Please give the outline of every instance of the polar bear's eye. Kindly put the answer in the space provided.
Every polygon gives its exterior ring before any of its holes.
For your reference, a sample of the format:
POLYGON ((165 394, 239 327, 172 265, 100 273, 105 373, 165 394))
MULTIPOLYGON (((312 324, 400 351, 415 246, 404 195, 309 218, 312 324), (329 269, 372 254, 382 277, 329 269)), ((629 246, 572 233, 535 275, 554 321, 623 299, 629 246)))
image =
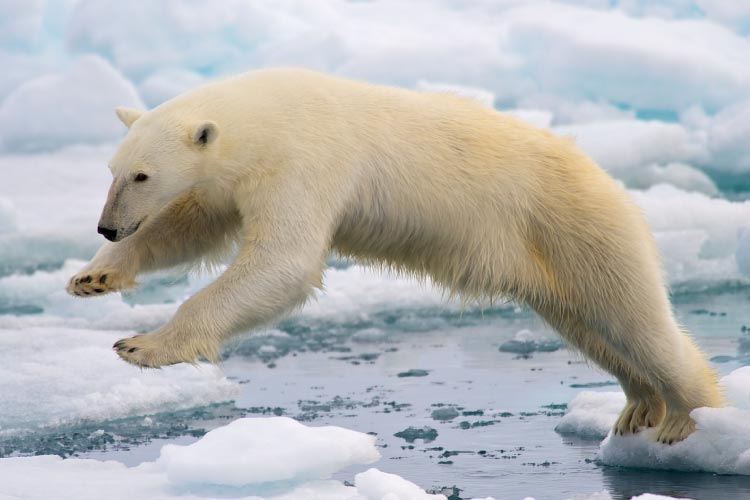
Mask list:
POLYGON ((148 179, 148 176, 144 173, 139 173, 135 176, 134 180, 137 182, 142 182, 148 179))

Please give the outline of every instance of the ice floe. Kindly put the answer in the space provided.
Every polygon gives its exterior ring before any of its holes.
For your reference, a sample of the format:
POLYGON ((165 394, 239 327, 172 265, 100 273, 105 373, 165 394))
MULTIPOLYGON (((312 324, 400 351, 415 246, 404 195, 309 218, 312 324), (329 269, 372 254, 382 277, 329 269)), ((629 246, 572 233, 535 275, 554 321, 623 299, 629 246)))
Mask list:
POLYGON ((694 409, 691 415, 697 426, 697 430, 683 441, 670 445, 655 442, 656 429, 646 429, 634 435, 621 436, 613 435, 610 430, 626 401, 622 392, 581 392, 569 403, 567 412, 555 429, 562 434, 572 434, 591 439, 600 439, 606 436, 600 447, 599 457, 604 464, 630 467, 688 471, 698 471, 728 474, 750 475, 750 380, 750 367, 743 367, 722 378, 721 382, 729 402, 736 407, 694 409))
MULTIPOLYGON (((239 500, 448 500, 444 494, 426 492, 423 488, 398 475, 371 468, 353 475, 353 482, 347 483, 330 479, 331 474, 343 470, 359 469, 380 459, 373 436, 333 426, 315 427, 307 426, 285 417, 243 418, 211 431, 194 443, 183 446, 169 444, 162 447, 160 455, 155 461, 128 468, 119 462, 72 458, 64 460, 56 456, 14 457, 0 460, 0 476, 3 498, 23 498, 27 500, 46 500, 63 496, 80 500, 130 500, 134 498, 165 500, 184 498, 220 499, 229 497, 239 500)), ((575 497, 576 500, 612 500, 607 493, 575 497)), ((670 497, 644 495, 635 500, 662 500, 670 497)))

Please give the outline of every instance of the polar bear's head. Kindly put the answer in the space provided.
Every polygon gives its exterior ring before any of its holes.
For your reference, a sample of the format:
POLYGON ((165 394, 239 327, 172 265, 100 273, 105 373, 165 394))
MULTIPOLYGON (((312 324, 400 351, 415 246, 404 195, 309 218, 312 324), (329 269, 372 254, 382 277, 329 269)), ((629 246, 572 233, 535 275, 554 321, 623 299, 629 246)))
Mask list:
POLYGON ((130 130, 110 162, 113 179, 99 223, 98 232, 111 241, 118 241, 136 232, 143 223, 181 195, 195 187, 201 181, 203 168, 212 156, 213 144, 218 134, 216 123, 206 120, 200 120, 183 122, 170 115, 154 112, 146 112, 120 107, 115 110, 118 117, 130 130))

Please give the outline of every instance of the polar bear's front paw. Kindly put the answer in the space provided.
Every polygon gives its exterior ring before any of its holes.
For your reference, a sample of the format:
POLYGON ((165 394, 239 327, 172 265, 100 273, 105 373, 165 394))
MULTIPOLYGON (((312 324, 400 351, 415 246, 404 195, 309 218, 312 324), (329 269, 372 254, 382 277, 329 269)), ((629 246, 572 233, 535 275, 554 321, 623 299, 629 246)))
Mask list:
POLYGON ((133 279, 127 278, 115 269, 100 269, 98 270, 84 270, 75 275, 70 279, 66 289, 68 293, 75 296, 84 297, 102 295, 123 289, 132 287, 134 283, 133 279))
POLYGON ((140 367, 157 368, 182 362, 193 362, 193 359, 181 359, 177 354, 171 350, 153 334, 141 334, 125 339, 121 339, 114 344, 113 348, 122 359, 130 363, 140 367))

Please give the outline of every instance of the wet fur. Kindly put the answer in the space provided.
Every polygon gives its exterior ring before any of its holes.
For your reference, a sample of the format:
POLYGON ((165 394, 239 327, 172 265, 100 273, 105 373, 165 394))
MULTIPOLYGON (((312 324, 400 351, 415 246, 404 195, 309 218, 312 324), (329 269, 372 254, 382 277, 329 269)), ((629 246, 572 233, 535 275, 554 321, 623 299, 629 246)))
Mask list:
MULTIPOLYGON (((643 216, 625 190, 567 140, 462 98, 358 83, 307 71, 279 69, 254 72, 196 89, 136 118, 118 155, 130 158, 133 148, 160 148, 160 138, 183 126, 186 138, 195 119, 215 121, 220 135, 193 169, 174 172, 183 182, 189 175, 192 187, 130 237, 104 247, 77 279, 98 268, 116 269, 129 281, 137 274, 219 255, 237 241, 238 255, 223 275, 182 305, 173 319, 157 331, 121 341, 116 349, 125 360, 144 367, 191 361, 200 356, 216 361, 221 342, 239 332, 267 323, 304 302, 321 282, 327 254, 332 251, 378 266, 430 280, 469 301, 509 297, 529 305, 577 349, 620 380, 629 401, 614 430, 624 433, 659 424, 658 440, 670 443, 684 438, 695 428, 688 412, 697 407, 722 405, 715 375, 672 313, 655 244, 643 216)), ((188 154, 172 144, 163 155, 188 154)))

